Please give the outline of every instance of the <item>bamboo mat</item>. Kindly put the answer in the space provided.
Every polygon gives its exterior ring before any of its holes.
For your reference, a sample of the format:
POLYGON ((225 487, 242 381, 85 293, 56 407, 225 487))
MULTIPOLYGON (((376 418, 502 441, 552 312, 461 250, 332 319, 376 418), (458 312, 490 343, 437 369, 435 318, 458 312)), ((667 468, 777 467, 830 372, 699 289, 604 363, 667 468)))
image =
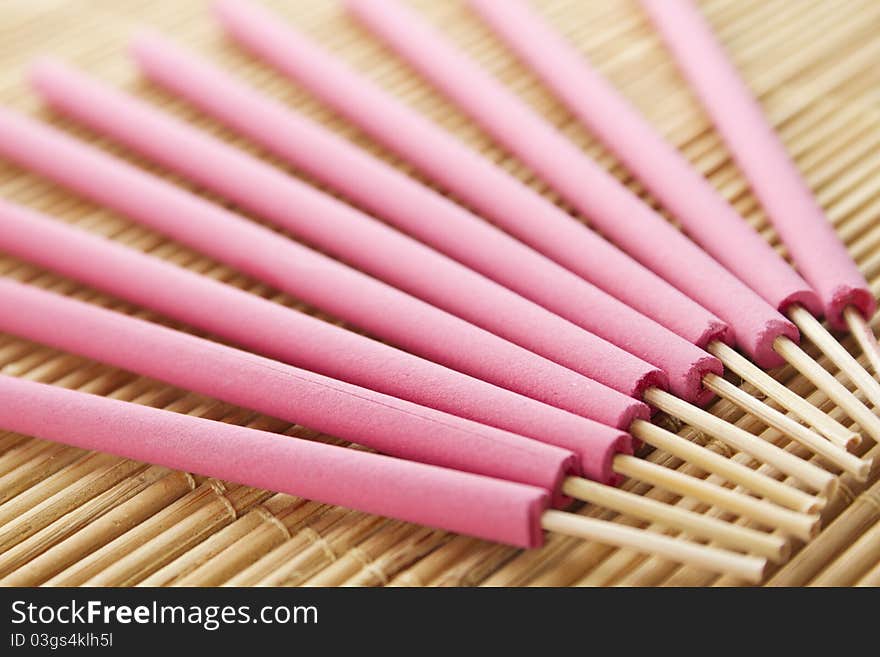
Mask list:
MULTIPOLYGON (((737 585, 741 582, 630 551, 553 535, 542 549, 529 552, 120 459, 10 434, 0 434, 0 581, 4 585, 64 584, 129 585, 737 585)), ((701 6, 757 95, 877 293, 880 289, 880 42, 880 2, 869 0, 703 0, 701 6)), ((203 0, 1 0, 0 5, 0 102, 43 118, 126 157, 131 155, 41 108, 23 81, 25 66, 35 55, 56 54, 250 151, 257 151, 200 114, 140 80, 125 55, 126 41, 139 24, 157 27, 268 92, 388 160, 398 163, 366 137, 221 37, 203 0)), ((591 58, 775 246, 779 244, 736 168, 689 93, 633 0, 542 0, 538 8, 591 58)), ((335 439, 28 342, 0 334, 0 372, 190 414, 324 441, 335 439)), ((336 3, 313 0, 265 0, 267 4, 374 79, 555 201, 550 191, 342 14, 336 3)), ((866 485, 846 478, 828 511, 823 533, 769 580, 769 584, 880 584, 880 487, 877 468, 866 485)), ((0 161, 0 195, 280 303, 304 308, 294 300, 0 161)), ((517 91, 581 147, 642 194, 617 164, 457 1, 421 0, 416 4, 465 49, 517 91)), ((0 254, 2 274, 168 325, 166 320, 0 254)), ((800 449, 719 401, 712 411, 799 454, 800 449)), ((800 394, 840 416, 810 384, 786 367, 773 374, 800 394)), ((580 512, 642 527, 636 519, 586 507, 580 512)), ((728 455, 729 449, 685 428, 680 433, 728 455)), ((626 487, 667 502, 677 498, 644 485, 626 487)), ((676 460, 654 452, 647 458, 697 474, 676 460)), ((722 513, 681 500, 683 506, 716 516, 722 513)))

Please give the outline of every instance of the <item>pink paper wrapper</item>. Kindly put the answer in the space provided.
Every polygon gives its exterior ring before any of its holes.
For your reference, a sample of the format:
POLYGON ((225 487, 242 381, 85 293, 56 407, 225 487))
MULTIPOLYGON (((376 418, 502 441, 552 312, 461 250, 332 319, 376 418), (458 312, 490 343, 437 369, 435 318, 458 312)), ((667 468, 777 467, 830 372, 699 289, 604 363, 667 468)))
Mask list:
POLYGON ((576 49, 561 37, 522 0, 507 0, 501 3, 490 0, 470 0, 470 4, 487 23, 554 92, 585 125, 644 183, 646 187, 681 223, 687 233, 715 258, 782 313, 793 304, 801 304, 816 315, 822 312, 821 304, 815 292, 785 261, 725 200, 699 172, 641 116, 635 108, 586 62, 576 49))
POLYGON ((0 199, 0 250, 218 336, 262 355, 337 379, 571 450, 578 455, 582 475, 603 483, 618 483, 621 478, 611 468, 617 453, 632 453, 632 439, 627 433, 481 381, 368 338, 95 235, 81 231, 40 214, 0 199))
MULTIPOLYGON (((602 338, 662 369, 669 378, 671 391, 690 402, 706 403, 714 396, 701 382, 707 372, 721 373, 721 363, 707 353, 510 236, 314 122, 287 110, 284 105, 264 96, 156 34, 147 33, 135 40, 132 53, 147 76, 191 101, 288 162, 347 195, 353 201, 430 246, 602 338)), ((235 178, 211 176, 216 190, 242 200, 255 212, 271 211, 264 202, 265 197, 252 195, 245 185, 234 186, 235 178)), ((128 113, 119 110, 110 114, 121 117, 128 113)), ((189 151, 189 158, 198 159, 198 153, 189 151)), ((605 373, 597 380, 609 380, 605 373)))
POLYGON ((0 375, 0 428, 79 447, 182 470, 362 511, 523 547, 537 547, 543 542, 540 518, 547 507, 548 495, 540 488, 227 424, 0 375))
POLYGON ((647 405, 539 356, 280 235, 50 127, 6 110, 0 110, 0 154, 17 162, 204 253, 411 352, 495 384, 609 425, 648 414, 647 405))
POLYGON ((868 284, 788 155, 783 144, 766 119, 761 108, 730 62, 696 7, 680 0, 643 1, 642 4, 665 40, 680 67, 710 115, 730 151, 743 172, 800 271, 818 293, 824 305, 826 317, 834 329, 847 329, 841 312, 849 305, 856 307, 866 320, 870 320, 876 310, 876 302, 868 284))
POLYGON ((780 335, 798 341, 798 329, 758 295, 720 265, 597 164, 505 87, 445 41, 441 35, 401 4, 392 0, 348 0, 347 6, 356 18, 389 45, 490 133, 552 185, 609 238, 634 257, 725 320, 734 330, 738 345, 765 369, 781 365, 784 361, 773 349, 774 342, 780 335))
MULTIPOLYGON (((166 114, 59 64, 44 63, 34 69, 35 85, 54 106, 158 162, 219 193, 368 274, 505 339, 627 395, 637 397, 648 386, 668 387, 666 377, 659 369, 486 278, 342 202, 225 143, 166 114)), ((130 186, 129 199, 137 192, 130 186)))
POLYGON ((718 318, 651 272, 530 188, 346 66, 303 35, 287 27, 259 5, 237 0, 222 0, 214 4, 219 21, 234 39, 319 97, 323 101, 461 200, 521 241, 701 348, 714 340, 733 341, 732 331, 718 318))
POLYGON ((0 316, 0 329, 60 349, 66 350, 290 422, 296 423, 403 458, 538 486, 550 491, 559 505, 566 502, 560 491, 561 480, 578 469, 572 452, 418 405, 180 332, 0 277, 0 300, 15 311, 0 316))

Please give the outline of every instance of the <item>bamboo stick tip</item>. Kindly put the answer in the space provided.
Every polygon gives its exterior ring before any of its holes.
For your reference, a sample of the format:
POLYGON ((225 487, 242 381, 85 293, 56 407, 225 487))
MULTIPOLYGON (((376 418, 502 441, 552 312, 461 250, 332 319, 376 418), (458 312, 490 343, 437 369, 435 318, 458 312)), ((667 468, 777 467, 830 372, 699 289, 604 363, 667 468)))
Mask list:
POLYGON ((781 541, 777 550, 773 557, 769 559, 776 564, 783 564, 788 562, 792 554, 792 548, 791 541, 786 539, 781 541))
POLYGON ((811 497, 802 501, 800 508, 796 510, 808 515, 815 515, 823 511, 827 504, 827 499, 823 497, 811 497))
POLYGON ((873 467, 874 460, 873 457, 866 457, 861 460, 861 464, 853 474, 859 482, 867 482, 873 467))
POLYGON ((749 576, 744 578, 747 581, 752 584, 761 584, 767 578, 770 562, 767 558, 755 558, 755 563, 749 576))
POLYGON ((839 481, 838 477, 828 478, 827 483, 822 487, 818 493, 818 496, 827 500, 832 498, 837 493, 839 486, 839 481))
POLYGON ((875 375, 880 374, 880 345, 869 322, 864 318, 859 310, 853 306, 848 306, 844 311, 844 317, 847 323, 849 329, 873 369, 875 375))
POLYGON ((806 535, 799 537, 807 540, 811 540, 818 536, 822 527, 822 520, 821 516, 819 514, 807 517, 811 520, 805 523, 804 534, 806 535))

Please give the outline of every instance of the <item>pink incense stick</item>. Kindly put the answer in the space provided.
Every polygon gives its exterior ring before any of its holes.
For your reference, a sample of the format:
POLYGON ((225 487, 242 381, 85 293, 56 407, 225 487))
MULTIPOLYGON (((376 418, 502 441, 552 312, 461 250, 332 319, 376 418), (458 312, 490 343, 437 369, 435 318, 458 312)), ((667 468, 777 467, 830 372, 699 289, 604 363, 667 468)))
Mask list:
POLYGON ((280 492, 523 547, 535 547, 544 542, 540 519, 548 504, 547 492, 540 488, 238 426, 0 375, 0 428, 79 447, 280 492))
POLYGON ((814 313, 821 313, 821 304, 815 292, 755 230, 735 211, 703 176, 639 114, 637 110, 596 71, 590 67, 577 50, 560 36, 522 0, 495 2, 491 0, 470 0, 471 6, 529 67, 537 73, 582 122, 586 124, 671 212, 682 224, 686 232, 710 254, 781 312, 798 303, 814 313))
MULTIPOLYGON (((632 441, 626 434, 475 380, 308 317, 124 247, 62 225, 11 204, 0 202, 0 248, 95 286, 256 349, 328 375, 460 415, 521 434, 526 427, 531 437, 570 450, 578 456, 582 474, 601 483, 618 483, 624 475, 668 487, 671 474, 667 469, 630 457, 632 441)), ((812 508, 816 499, 766 477, 755 477, 754 471, 721 458, 635 416, 626 427, 633 436, 794 509, 812 508)), ((698 488, 693 478, 680 475, 675 491, 701 500, 717 502, 716 487, 698 488)), ((836 454, 826 454, 832 463, 839 460, 836 454)), ((66 349, 75 350, 78 344, 64 343, 66 349)), ((754 447, 744 443, 743 448, 754 452, 754 447)), ((832 475, 819 471, 822 479, 832 475)), ((776 459, 759 451, 763 458, 776 459)), ((779 463, 784 470, 792 464, 779 463)))
MULTIPOLYGON (((251 211, 371 275, 454 315, 627 395, 639 397, 647 386, 667 387, 666 378, 657 368, 443 255, 325 193, 298 180, 264 162, 154 108, 60 64, 46 63, 34 68, 33 83, 52 106, 162 164, 227 197, 251 211)), ((589 312, 612 321, 615 327, 638 323, 638 327, 654 323, 593 287, 589 300, 589 312)), ((330 166, 344 167, 327 153, 316 152, 313 157, 325 157, 330 166)))
POLYGON ((239 0, 220 0, 214 4, 219 21, 236 40, 295 80, 391 150, 412 163, 467 204, 529 246, 702 348, 717 338, 731 343, 732 331, 716 317, 592 231, 499 167, 362 77, 300 33, 288 27, 260 5, 239 0))
POLYGON ((505 145, 566 197, 602 232, 634 257, 725 320, 734 330, 739 346, 763 367, 775 367, 784 362, 774 349, 774 341, 781 336, 797 341, 798 329, 760 297, 720 265, 562 135, 516 96, 448 43, 424 21, 401 4, 392 0, 350 0, 347 5, 353 15, 389 45, 478 122, 484 129, 505 145))
POLYGON ((0 297, 4 307, 16 310, 0 314, 0 330, 144 375, 189 390, 358 443, 397 457, 537 486, 552 492, 557 503, 566 503, 561 491, 562 480, 577 470, 577 461, 572 452, 291 366, 7 279, 0 277, 0 297))
MULTIPOLYGON (((643 2, 664 37, 685 75, 689 79, 799 269, 818 292, 830 327, 840 329, 848 327, 876 373, 880 373, 880 349, 869 324, 877 305, 869 286, 797 169, 754 98, 695 7, 677 0, 667 3, 643 2)), ((789 316, 806 336, 848 376, 875 407, 880 405, 880 384, 851 354, 830 335, 811 311, 794 304, 787 309, 789 316)), ((875 425, 865 430, 880 435, 880 422, 866 416, 875 425)))
MULTIPOLYGON (((232 194, 238 202, 258 203, 263 212, 282 224, 301 228, 310 238, 323 239, 322 246, 332 245, 363 264, 375 266, 375 253, 383 254, 387 260, 407 263, 390 275, 383 262, 379 268, 385 278, 395 274, 398 286, 419 278, 441 301, 458 302, 457 313, 478 309, 481 319, 490 321, 494 331, 501 332, 519 321, 519 336, 528 336, 531 332, 545 331, 538 342, 528 345, 535 349, 552 342, 568 326, 577 334, 581 329, 442 256, 367 217, 255 160, 245 168, 246 155, 126 96, 94 84, 68 84, 78 76, 65 73, 63 67, 43 67, 37 77, 40 86, 50 90, 55 103, 90 124, 116 136, 160 162, 196 178, 200 182, 232 194), (431 274, 425 274, 429 254, 434 256, 431 274), (445 285, 445 279, 455 280, 455 285, 445 285), (461 306, 460 298, 467 298, 470 302, 461 306), (558 319, 557 326, 545 320, 558 319), (478 293, 468 297, 464 290, 478 293), (231 183, 245 179, 246 184, 231 183)), ((583 344, 579 354, 591 361, 590 375, 605 384, 638 397, 694 426, 809 482, 820 489, 828 484, 830 474, 728 423, 718 423, 717 418, 665 392, 651 382, 664 375, 637 358, 584 331, 594 342, 583 344), (636 380, 628 361, 649 368, 636 380)), ((790 435, 803 429, 752 397, 728 390, 725 394, 736 395, 737 403, 790 435)), ((139 202, 138 195, 154 204, 150 191, 128 186, 124 193, 123 208, 139 202)), ((93 165, 88 172, 89 184, 106 190, 111 177, 100 174, 93 165)), ((573 352, 583 340, 570 333, 564 351, 573 352)), ((193 217, 188 207, 179 202, 173 206, 177 216, 193 217)), ((716 383, 712 390, 721 390, 725 382, 715 374, 707 374, 716 383)), ((119 205, 120 187, 115 184, 112 201, 119 205)), ((176 199, 187 199, 186 193, 171 187, 176 199)), ((8 136, 23 143, 20 129, 8 136)), ((57 148, 54 159, 42 168, 57 163, 57 148)), ((819 437, 810 435, 807 440, 814 444, 819 437)), ((598 420, 598 411, 590 418, 598 420)))
MULTIPOLYGON (((614 427, 635 407, 641 414, 647 410, 640 402, 552 362, 256 224, 48 126, 8 111, 0 111, 0 154, 11 159, 202 252, 416 354, 484 380, 614 427)), ((642 378, 630 382, 636 390, 644 383, 662 383, 662 375, 645 364, 642 378)), ((631 373, 630 364, 635 358, 621 352, 621 359, 602 365, 631 373)), ((353 245, 371 246, 353 239, 353 245)), ((550 343, 553 335, 543 336, 550 343)), ((352 238, 352 232, 340 233, 352 238)))
MULTIPOLYGON (((53 129, 14 115, 0 113, 0 151, 94 198, 182 239, 235 265, 252 264, 260 254, 258 273, 268 275, 268 282, 282 281, 289 289, 297 289, 314 296, 317 275, 327 288, 326 274, 331 267, 342 268, 348 278, 330 280, 330 292, 345 298, 333 298, 334 303, 358 304, 356 318, 376 323, 399 335, 401 325, 407 327, 406 336, 412 342, 414 333, 419 347, 436 349, 436 339, 457 355, 467 348, 483 363, 487 354, 472 346, 475 340, 458 340, 455 332, 470 331, 492 347, 493 366, 510 368, 510 362, 498 357, 502 349, 514 353, 520 362, 532 358, 545 367, 553 364, 431 306, 419 306, 418 301, 367 277, 352 280, 357 273, 261 227, 136 168, 127 165, 53 129), (367 295, 367 283, 372 283, 376 293, 367 295), (318 259, 319 266, 305 259, 308 254, 318 259), (397 313, 389 312, 392 300, 397 303, 397 313), (266 253, 276 258, 267 262, 266 253)), ((832 474, 788 452, 671 395, 651 383, 651 374, 662 378, 662 373, 651 369, 633 391, 649 400, 652 405, 686 421, 691 425, 796 477, 816 490, 825 490, 835 482, 832 474)), ((568 393, 580 392, 586 398, 579 400, 583 415, 599 421, 605 410, 597 396, 621 394, 558 366, 553 372, 569 373, 585 383, 569 389, 568 393), (590 385, 597 391, 591 397, 590 385)), ((788 433, 802 431, 792 420, 785 424, 785 416, 747 396, 744 401, 740 394, 738 403, 753 410, 788 433)), ((546 402, 559 406, 556 390, 549 394, 538 378, 529 381, 541 387, 530 397, 543 392, 546 402)), ((599 368, 624 368, 627 363, 609 359, 599 361, 599 368)), ((179 140, 175 147, 186 150, 189 146, 186 140, 179 140)), ((168 135, 160 131, 153 133, 157 141, 168 135)), ((224 161, 218 156, 212 163, 217 166, 224 161)), ((515 374, 524 376, 521 368, 513 368, 515 374)), ((619 353, 642 363, 625 352, 619 353)), ((621 351, 606 343, 609 350, 621 351)))
MULTIPOLYGON (((87 449, 95 449, 142 461, 338 505, 526 548, 538 547, 544 543, 544 530, 632 549, 757 582, 765 576, 767 558, 737 553, 616 523, 550 509, 546 492, 540 488, 295 438, 0 375, 0 427, 87 449)), ((727 542, 742 550, 758 541, 777 561, 786 550, 768 550, 767 535, 755 532, 727 542)))
MULTIPOLYGON (((314 122, 287 110, 283 105, 259 93, 158 35, 144 34, 134 42, 133 54, 146 74, 247 135, 267 149, 349 196, 352 200, 429 245, 589 331, 661 368, 669 377, 671 390, 685 400, 700 403, 710 400, 713 393, 701 384, 706 372, 722 373, 720 361, 564 268, 409 177, 314 122)), ((256 211, 265 210, 264 197, 253 197, 245 184, 234 185, 242 178, 225 177, 212 187, 237 199, 251 199, 247 206, 256 211)), ((89 108, 98 107, 109 116, 125 121, 131 115, 111 99, 89 92, 89 108)), ((53 87, 53 98, 72 96, 75 80, 43 81, 42 88, 53 87)), ((198 160, 198 152, 186 151, 191 160, 198 160)), ((179 159, 181 152, 165 151, 179 159)), ((136 124, 129 128, 139 134, 136 124)))
MULTIPOLYGON (((578 454, 581 472, 589 478, 606 484, 620 480, 612 467, 615 455, 632 452, 632 440, 626 433, 443 367, 342 328, 95 235, 74 228, 40 214, 0 199, 0 250, 205 331, 272 358, 340 380, 568 449, 578 454)), ((637 416, 636 407, 620 420, 628 427, 637 416)))
MULTIPOLYGON (((841 446, 859 440, 849 429, 794 394, 729 348, 730 332, 713 315, 639 265, 511 175, 346 66, 256 4, 238 0, 220 0, 215 4, 220 22, 236 40, 298 82, 379 141, 514 236, 697 345, 708 349, 730 368, 841 446)), ((690 279, 687 260, 668 249, 659 251, 649 238, 646 249, 667 262, 674 259, 690 279)), ((868 421, 870 411, 847 402, 848 411, 868 421)), ((766 347, 772 340, 773 331, 755 339, 766 347)), ((817 382, 822 370, 812 362, 811 381, 817 382)), ((786 340, 788 360, 798 347, 786 340)), ((724 299, 707 285, 705 294, 724 299)), ((805 371, 806 354, 800 354, 802 362, 798 369, 805 371)), ((659 217, 650 213, 649 225, 654 225, 659 217)), ((827 378, 822 385, 827 392, 832 387, 827 378)), ((764 363, 779 361, 772 353, 764 363)), ((763 313, 772 310, 759 302, 763 313)), ((638 207, 636 217, 648 210, 638 207)), ((697 249, 699 262, 705 255, 697 249)), ((839 394, 834 399, 848 401, 839 394)), ((688 250, 694 246, 685 239, 688 250)), ((774 322, 780 317, 771 313, 774 322)))
POLYGON ((824 306, 826 317, 834 328, 846 328, 842 312, 852 305, 869 321, 876 310, 876 302, 866 281, 787 154, 784 146, 765 118, 761 108, 727 57, 699 12, 691 3, 680 0, 642 0, 643 5, 702 103, 706 107, 729 149, 748 180, 800 271, 818 293, 824 306))
MULTIPOLYGON (((825 393, 872 437, 880 436, 880 421, 862 401, 798 347, 798 327, 708 255, 589 157, 511 91, 461 53, 404 6, 393 0, 349 0, 348 5, 359 19, 394 48, 440 90, 455 101, 486 130, 528 164, 611 239, 662 276, 727 321, 737 335, 737 344, 764 368, 789 362, 825 393)), ((880 384, 857 365, 845 372, 880 405, 880 384)), ((841 356, 834 362, 839 365, 854 362, 852 356, 828 335, 823 350, 841 356)), ((798 324, 818 323, 805 309, 792 308, 810 318, 798 324)), ((778 382, 767 385, 778 399, 782 397, 778 382)), ((809 337, 815 341, 823 336, 812 330, 809 337)), ((720 348, 712 347, 711 352, 717 355, 720 348)))
MULTIPOLYGON (((648 482, 755 519, 800 535, 811 535, 814 521, 744 495, 733 495, 715 485, 630 456, 631 438, 623 433, 499 389, 468 378, 423 361, 358 336, 346 340, 346 332, 154 258, 62 226, 39 215, 0 203, 0 240, 15 253, 33 254, 64 272, 73 271, 132 301, 147 300, 146 306, 169 310, 174 317, 194 319, 197 324, 265 346, 265 341, 302 345, 266 348, 332 371, 335 367, 359 380, 378 381, 382 390, 400 390, 410 397, 438 398, 423 390, 432 386, 457 398, 440 402, 481 418, 507 412, 535 430, 543 442, 558 445, 579 458, 566 466, 601 483, 617 483, 625 476, 648 482), (498 402, 498 410, 474 408, 498 402)), ((14 318, 0 315, 0 329, 185 386, 294 421, 299 418, 297 403, 286 398, 298 389, 288 389, 283 378, 298 370, 275 363, 282 376, 261 374, 253 365, 267 362, 245 353, 0 278, 0 301, 19 310, 14 318), (199 360, 213 363, 206 374, 185 372, 199 360), (240 384, 253 390, 240 390, 237 377, 239 371, 246 371, 240 384), (189 357, 177 364, 177 352, 189 357)), ((633 433, 677 456, 683 457, 788 507, 799 510, 815 508, 815 498, 708 451, 639 418, 632 423, 633 433)), ((577 477, 567 477, 553 497, 561 504, 567 496, 608 505, 608 492, 577 477)), ((512 433, 488 433, 494 441, 490 454, 510 446, 513 458, 532 453, 518 448, 523 438, 512 433)), ((453 452, 466 464, 467 450, 482 448, 453 432, 440 456, 453 452)), ((363 439, 363 432, 339 435, 382 448, 399 450, 395 436, 363 439)), ((353 426, 309 411, 315 425, 346 432, 353 426)), ((545 482, 554 478, 549 465, 513 466, 514 477, 524 467, 527 475, 543 468, 545 482)), ((433 459, 430 445, 419 445, 404 445, 401 454, 421 454, 433 459)), ((482 429, 473 441, 487 438, 482 429)), ((345 409, 336 404, 330 416, 345 409)))
MULTIPOLYGON (((0 302, 17 310, 0 316, 0 329, 127 369, 293 422, 300 423, 405 458, 538 486, 550 491, 554 505, 563 506, 574 498, 625 511, 643 499, 631 493, 615 493, 606 487, 578 477, 578 460, 571 452, 384 395, 46 291, 0 277, 0 302), (626 496, 625 509, 613 501, 626 496)), ((690 477, 672 474, 663 467, 627 455, 613 454, 613 466, 647 481, 658 482, 700 499, 718 499, 717 486, 690 477)), ((758 476, 757 487, 799 509, 804 504, 813 505, 814 498, 773 479, 758 476)), ((637 428, 652 437, 672 436, 673 443, 687 445, 686 453, 694 453, 694 445, 640 419, 637 428)), ((752 479, 756 473, 745 467, 752 479)))

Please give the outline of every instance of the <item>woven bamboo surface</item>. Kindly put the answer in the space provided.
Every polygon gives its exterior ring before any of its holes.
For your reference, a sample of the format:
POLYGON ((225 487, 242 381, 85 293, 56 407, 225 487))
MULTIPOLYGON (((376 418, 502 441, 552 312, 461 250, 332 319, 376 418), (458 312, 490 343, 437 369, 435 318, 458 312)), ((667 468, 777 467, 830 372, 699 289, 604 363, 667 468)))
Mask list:
MULTIPOLYGON (((4 585, 65 584, 128 585, 737 585, 736 581, 634 552, 553 536, 542 549, 529 552, 142 464, 11 434, 0 434, 0 576, 4 585)), ((865 0, 703 0, 702 8, 746 77, 877 293, 880 285, 880 42, 880 2, 865 0)), ((387 159, 395 160, 348 124, 224 39, 202 0, 4 0, 0 5, 0 102, 38 116, 129 158, 131 154, 43 110, 23 81, 26 64, 38 54, 56 54, 252 152, 258 151, 204 116, 139 79, 125 52, 128 37, 142 23, 158 27, 269 93, 387 159)), ((773 244, 779 243, 741 177, 633 0, 542 0, 537 7, 602 69, 773 244)), ((6 335, 0 335, 0 372, 176 411, 319 440, 335 439, 6 335)), ((345 16, 335 1, 275 0, 265 2, 368 75, 556 201, 546 187, 345 16)), ((866 485, 846 478, 829 507, 823 533, 769 580, 771 584, 880 584, 880 487, 877 468, 866 485)), ((303 307, 294 300, 1 161, 0 195, 286 305, 303 307)), ((423 0, 417 4, 443 30, 524 97, 574 141, 641 193, 625 172, 457 1, 423 0)), ((167 320, 0 254, 2 274, 164 324, 167 320)), ((784 367, 773 374, 796 391, 841 417, 806 380, 784 367)), ((721 401, 712 407, 714 413, 784 445, 786 441, 721 401)), ((638 520, 587 507, 579 512, 642 526, 638 520)), ((684 428, 680 433, 727 454, 730 450, 684 428)), ((645 486, 627 486, 672 503, 677 498, 645 486)), ((661 453, 647 458, 698 474, 661 453)), ((716 516, 719 512, 682 501, 687 507, 716 516)))

